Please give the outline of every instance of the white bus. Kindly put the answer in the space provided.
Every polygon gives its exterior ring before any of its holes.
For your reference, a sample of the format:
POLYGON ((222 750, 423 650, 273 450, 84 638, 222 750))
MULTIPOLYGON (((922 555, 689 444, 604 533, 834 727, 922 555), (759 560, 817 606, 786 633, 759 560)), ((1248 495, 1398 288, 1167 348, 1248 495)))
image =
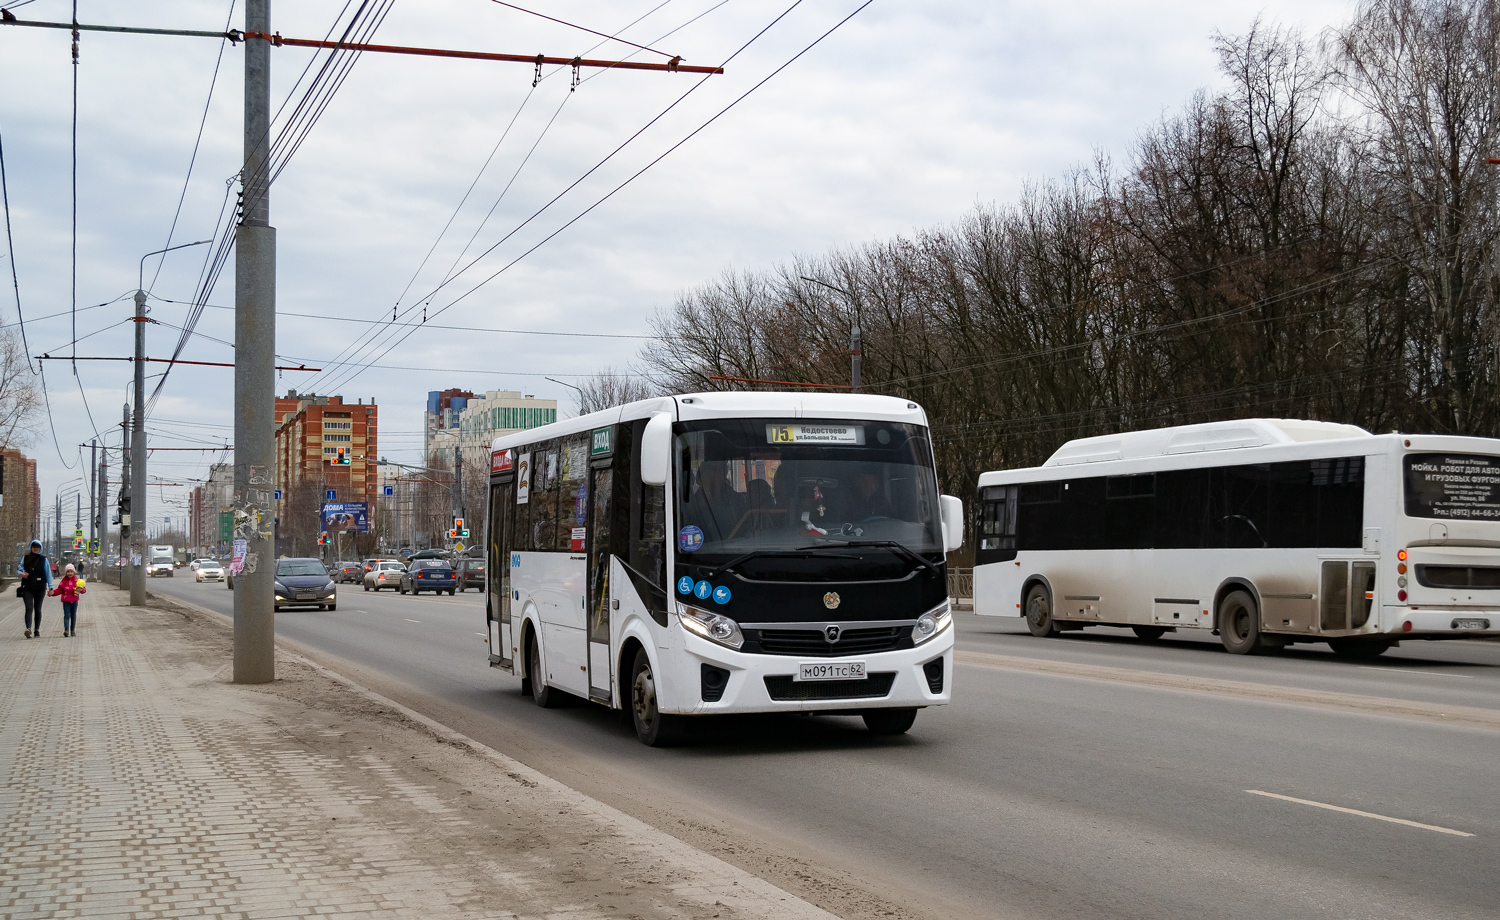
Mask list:
POLYGON ((1229 652, 1244 654, 1297 642, 1326 642, 1342 657, 1377 656, 1402 640, 1467 638, 1500 634, 1500 440, 1430 435, 1375 435, 1354 426, 1302 420, 1246 419, 1068 441, 1039 468, 984 473, 979 480, 974 589, 976 614, 1023 617, 1037 637, 1092 626, 1126 626, 1150 641, 1173 629, 1212 629, 1229 652))
POLYGON ((944 554, 962 542, 962 502, 939 495, 925 412, 905 399, 860 395, 719 392, 655 398, 494 439, 487 521, 487 630, 491 664, 522 677, 522 690, 544 707, 556 703, 559 691, 631 712, 640 740, 654 746, 679 741, 689 715, 758 712, 836 712, 862 715, 871 732, 906 732, 919 708, 949 702, 953 643, 944 554))

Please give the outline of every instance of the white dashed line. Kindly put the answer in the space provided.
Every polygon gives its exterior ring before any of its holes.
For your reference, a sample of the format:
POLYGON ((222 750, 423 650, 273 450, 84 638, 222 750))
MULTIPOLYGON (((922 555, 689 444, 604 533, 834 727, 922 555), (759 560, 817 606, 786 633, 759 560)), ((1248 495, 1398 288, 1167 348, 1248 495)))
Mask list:
POLYGON ((1409 674, 1414 674, 1424 676, 1432 676, 1447 677, 1461 679, 1476 679, 1471 675, 1462 675, 1443 672, 1427 671, 1399 668, 1372 666, 1356 666, 1361 669, 1386 671, 1409 674))
POLYGON ((403 618, 407 622, 411 623, 420 624, 422 621, 407 618, 403 618))
POLYGON ((1248 793, 1279 800, 1388 822, 1460 837, 1473 837, 1473 834, 1449 828, 1421 823, 1412 821, 1324 803, 1257 790, 1244 790, 1248 793))

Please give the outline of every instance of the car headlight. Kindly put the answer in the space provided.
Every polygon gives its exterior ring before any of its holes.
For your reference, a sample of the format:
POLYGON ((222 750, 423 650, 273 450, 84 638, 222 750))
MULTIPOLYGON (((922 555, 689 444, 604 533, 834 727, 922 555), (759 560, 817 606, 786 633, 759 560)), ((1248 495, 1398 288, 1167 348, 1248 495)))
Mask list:
POLYGON ((744 644, 744 637, 737 622, 725 616, 685 605, 679 605, 680 620, 685 628, 709 640, 733 649, 738 649, 744 644))
POLYGON ((933 610, 923 614, 918 619, 912 630, 912 641, 914 646, 922 644, 940 633, 947 628, 951 621, 949 606, 946 602, 933 610))
POLYGON ((333 595, 336 591, 336 585, 332 580, 326 585, 325 590, 326 594, 333 595))

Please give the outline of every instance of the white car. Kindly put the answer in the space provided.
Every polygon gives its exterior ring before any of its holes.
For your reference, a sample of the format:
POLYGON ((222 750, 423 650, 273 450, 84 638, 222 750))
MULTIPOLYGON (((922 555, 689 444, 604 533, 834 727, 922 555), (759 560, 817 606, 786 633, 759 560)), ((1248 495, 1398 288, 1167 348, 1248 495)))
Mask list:
POLYGON ((207 581, 222 581, 225 577, 225 571, 220 563, 214 560, 200 560, 194 562, 195 570, 195 580, 200 583, 207 581))
POLYGON ((364 587, 366 591, 388 588, 395 590, 400 588, 402 575, 406 569, 399 562, 389 561, 383 561, 376 564, 375 569, 364 574, 364 587))
POLYGON ((156 577, 160 576, 173 577, 175 566, 174 560, 170 557, 156 557, 151 559, 150 563, 146 567, 146 574, 151 577, 156 577))

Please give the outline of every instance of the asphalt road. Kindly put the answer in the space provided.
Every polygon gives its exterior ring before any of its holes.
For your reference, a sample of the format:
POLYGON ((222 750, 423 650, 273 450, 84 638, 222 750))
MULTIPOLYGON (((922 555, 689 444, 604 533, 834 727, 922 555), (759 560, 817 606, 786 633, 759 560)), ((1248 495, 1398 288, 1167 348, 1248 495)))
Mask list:
MULTIPOLYGON (((909 736, 872 739, 856 718, 748 717, 711 720, 681 749, 662 751, 641 747, 621 716, 585 702, 544 712, 519 695, 519 680, 487 666, 481 596, 403 598, 341 585, 337 612, 287 611, 277 614, 277 633, 364 684, 846 917, 926 917, 1361 918, 1500 917, 1500 643, 1410 643, 1362 666, 1337 660, 1320 645, 1263 657, 1231 657, 1206 638, 1143 643, 1123 631, 1100 629, 1035 640, 1019 621, 959 616, 959 650, 979 654, 957 668, 953 705, 923 711, 909 736), (1405 701, 1404 715, 1364 711, 1384 700, 1405 701)), ((149 589, 228 614, 233 596, 222 586, 179 577, 150 582, 149 589)))

